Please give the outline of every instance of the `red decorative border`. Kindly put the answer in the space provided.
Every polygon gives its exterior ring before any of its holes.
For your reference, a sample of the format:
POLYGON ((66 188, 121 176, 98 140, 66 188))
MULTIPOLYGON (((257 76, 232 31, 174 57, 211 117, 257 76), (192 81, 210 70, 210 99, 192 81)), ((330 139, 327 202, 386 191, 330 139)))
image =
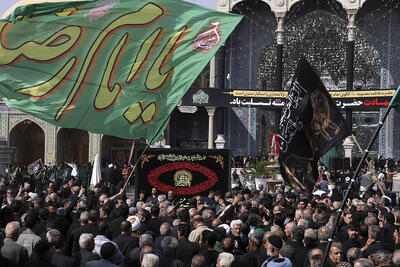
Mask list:
POLYGON ((152 170, 147 176, 148 182, 154 187, 163 192, 167 192, 172 189, 176 195, 191 195, 199 193, 207 190, 214 186, 218 182, 218 178, 215 172, 199 164, 191 162, 174 162, 172 163, 167 163, 157 168, 152 170), (188 187, 179 187, 167 185, 157 179, 164 173, 181 169, 188 169, 192 171, 199 172, 208 178, 208 179, 201 183, 197 185, 188 187))

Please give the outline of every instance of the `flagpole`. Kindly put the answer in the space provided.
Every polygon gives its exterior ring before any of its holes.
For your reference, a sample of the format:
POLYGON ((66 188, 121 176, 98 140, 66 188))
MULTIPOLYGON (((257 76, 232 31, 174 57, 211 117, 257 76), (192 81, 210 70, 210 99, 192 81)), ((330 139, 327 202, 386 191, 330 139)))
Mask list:
POLYGON ((133 166, 131 163, 132 158, 135 145, 135 140, 133 140, 132 143, 131 147, 130 152, 128 163, 128 166, 133 166))
POLYGON ((150 143, 148 143, 141 154, 136 161, 136 162, 133 167, 123 187, 123 191, 125 191, 127 185, 131 178, 131 177, 135 170, 140 159, 146 151, 150 145, 150 143))
MULTIPOLYGON (((383 196, 384 195, 385 195, 384 191, 380 183, 378 182, 377 181, 377 177, 376 172, 372 167, 368 159, 365 159, 365 161, 372 173, 374 178, 374 181, 378 183, 377 184, 383 196)), ((352 136, 352 137, 356 144, 361 154, 363 151, 359 143, 353 133, 352 136)))
POLYGON ((368 146, 365 150, 361 159, 358 164, 357 168, 352 178, 340 207, 337 212, 337 216, 336 217, 328 239, 328 243, 326 247, 324 252, 322 266, 324 266, 326 262, 332 243, 337 230, 337 226, 340 218, 343 212, 343 209, 348 197, 351 190, 359 173, 360 173, 361 167, 363 163, 367 157, 373 144, 381 129, 383 125, 393 106, 389 105, 383 117, 379 123, 377 128, 368 146))

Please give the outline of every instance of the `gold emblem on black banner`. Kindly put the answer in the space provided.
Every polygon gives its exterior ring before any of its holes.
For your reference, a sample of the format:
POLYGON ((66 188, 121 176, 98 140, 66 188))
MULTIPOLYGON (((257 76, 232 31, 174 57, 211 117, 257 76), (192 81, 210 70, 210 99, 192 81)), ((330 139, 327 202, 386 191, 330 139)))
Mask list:
POLYGON ((178 170, 180 171, 176 171, 174 175, 175 186, 191 186, 192 176, 192 175, 189 171, 185 170, 178 170))

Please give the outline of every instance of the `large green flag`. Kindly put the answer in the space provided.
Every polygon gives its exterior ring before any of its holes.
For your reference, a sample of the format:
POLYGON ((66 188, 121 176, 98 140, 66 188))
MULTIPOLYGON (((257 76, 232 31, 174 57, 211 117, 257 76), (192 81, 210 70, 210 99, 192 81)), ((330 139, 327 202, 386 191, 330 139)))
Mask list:
POLYGON ((7 20, 0 20, 0 95, 9 106, 35 116, 53 124, 69 128, 79 128, 93 132, 119 136, 125 138, 138 138, 142 137, 154 141, 164 129, 175 106, 199 74, 243 17, 238 15, 213 11, 200 6, 177 0, 163 0, 158 2, 127 0, 105 0, 74 2, 47 3, 18 7, 7 20))

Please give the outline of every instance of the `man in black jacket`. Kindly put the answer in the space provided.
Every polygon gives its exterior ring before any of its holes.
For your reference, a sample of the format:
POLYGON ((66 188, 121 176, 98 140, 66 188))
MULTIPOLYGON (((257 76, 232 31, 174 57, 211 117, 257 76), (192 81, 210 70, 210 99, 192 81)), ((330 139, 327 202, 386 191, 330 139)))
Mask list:
POLYGON ((121 224, 120 228, 121 230, 121 234, 113 240, 118 246, 124 256, 124 257, 128 257, 133 248, 138 247, 139 245, 139 240, 137 237, 131 236, 131 223, 128 221, 122 221, 121 224))
POLYGON ((64 250, 65 244, 64 239, 60 232, 57 230, 53 229, 49 231, 48 230, 47 236, 48 242, 49 242, 54 245, 55 251, 54 255, 51 261, 51 263, 57 266, 58 267, 73 267, 74 265, 74 259, 68 257, 64 254, 64 250))
POLYGON ((113 170, 113 164, 109 164, 105 170, 104 171, 102 177, 102 182, 106 184, 108 187, 108 189, 111 183, 113 170))
POLYGON ((84 223, 85 223, 82 217, 82 214, 86 214, 85 213, 84 211, 81 215, 81 221, 82 226, 71 232, 69 238, 67 254, 68 256, 71 255, 79 250, 79 239, 81 234, 84 233, 90 233, 94 235, 92 236, 96 236, 98 232, 98 225, 99 215, 98 211, 94 210, 90 210, 87 215, 88 221, 88 222, 85 226, 84 223))
POLYGON ((79 239, 80 251, 74 254, 72 257, 74 259, 75 263, 76 266, 85 267, 87 262, 95 260, 99 260, 100 258, 97 254, 93 253, 92 252, 95 246, 94 238, 92 234, 83 233, 80 237, 79 239))
POLYGON ((218 252, 214 250, 214 248, 217 238, 216 234, 214 232, 207 230, 205 230, 201 233, 200 238, 200 247, 199 254, 204 256, 207 260, 207 261, 210 266, 214 266, 216 263, 218 256, 218 252))
POLYGON ((155 239, 153 244, 153 248, 157 249, 161 251, 162 250, 161 243, 164 237, 169 236, 171 236, 171 226, 169 223, 165 222, 166 223, 162 223, 159 229, 160 235, 155 239))
POLYGON ((120 233, 121 222, 126 221, 127 218, 129 214, 129 208, 126 203, 122 203, 118 208, 118 217, 112 220, 110 227, 111 231, 111 234, 112 238, 116 238, 120 233))
POLYGON ((51 261, 54 255, 54 249, 53 245, 46 241, 41 240, 35 245, 34 250, 34 251, 37 256, 34 260, 31 261, 28 266, 37 267, 56 267, 56 265, 52 264, 51 261))
POLYGON ((303 243, 304 235, 304 229, 298 226, 295 226, 292 230, 292 240, 289 244, 294 247, 295 251, 295 258, 293 263, 293 267, 302 267, 305 259, 306 252, 306 248, 305 248, 303 243))
POLYGON ((258 233, 251 233, 249 236, 249 245, 248 252, 243 255, 239 258, 239 265, 241 266, 254 267, 261 266, 261 265, 265 260, 265 256, 262 255, 259 249, 263 243, 263 235, 258 233))
POLYGON ((122 170, 118 168, 118 167, 115 163, 113 166, 113 169, 111 173, 111 179, 110 194, 113 195, 117 193, 117 187, 119 183, 122 179, 122 170))
POLYGON ((140 226, 138 230, 139 235, 140 234, 144 234, 147 231, 154 231, 149 223, 149 222, 151 218, 151 213, 144 209, 142 210, 140 210, 137 214, 140 220, 140 226))
POLYGON ((111 226, 111 223, 113 220, 110 215, 111 215, 111 208, 107 205, 105 205, 100 208, 100 221, 106 223, 110 224, 111 226))
POLYGON ((352 222, 351 221, 348 225, 347 229, 348 237, 343 243, 343 255, 347 255, 347 252, 349 248, 355 247, 360 248, 359 235, 359 227, 356 223, 352 222))
POLYGON ((180 224, 178 227, 178 242, 177 255, 177 259, 183 262, 183 266, 185 267, 189 267, 191 264, 191 259, 192 261, 193 256, 197 254, 199 250, 199 248, 197 244, 189 241, 188 239, 190 232, 190 228, 189 224, 180 224))
POLYGON ((169 236, 165 236, 161 243, 162 250, 163 252, 159 257, 159 266, 168 267, 182 266, 182 262, 180 260, 176 259, 176 254, 178 245, 178 241, 175 237, 169 236))
POLYGON ((368 235, 368 239, 365 245, 361 248, 361 252, 363 253, 363 257, 367 258, 372 254, 379 250, 383 250, 383 246, 382 242, 378 239, 379 237, 380 228, 379 227, 375 225, 371 225, 370 227, 369 225, 368 235))
POLYGON ((152 228, 153 232, 157 234, 158 235, 160 235, 160 227, 162 223, 159 218, 160 208, 157 206, 152 206, 151 209, 151 219, 149 220, 149 224, 152 228))
POLYGON ((383 225, 380 232, 380 239, 382 242, 384 249, 390 252, 394 252, 394 233, 395 229, 396 229, 394 224, 395 220, 393 213, 389 212, 385 213, 384 213, 382 221, 383 225))
POLYGON ((333 242, 330 249, 329 254, 329 256, 326 263, 325 264, 326 267, 335 267, 339 263, 342 261, 342 256, 343 252, 342 251, 342 247, 341 243, 335 242, 333 242))

